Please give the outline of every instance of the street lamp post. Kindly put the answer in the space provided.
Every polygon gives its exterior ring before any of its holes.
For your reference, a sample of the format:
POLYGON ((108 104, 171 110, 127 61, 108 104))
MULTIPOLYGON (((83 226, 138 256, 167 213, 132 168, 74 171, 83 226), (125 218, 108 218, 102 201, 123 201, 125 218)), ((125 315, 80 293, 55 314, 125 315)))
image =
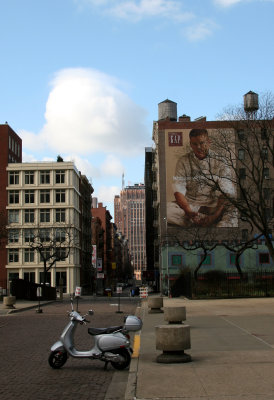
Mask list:
POLYGON ((167 231, 167 219, 168 218, 164 217, 165 224, 165 228, 166 244, 166 263, 167 281, 167 290, 168 298, 170 295, 170 284, 169 267, 169 247, 167 231))

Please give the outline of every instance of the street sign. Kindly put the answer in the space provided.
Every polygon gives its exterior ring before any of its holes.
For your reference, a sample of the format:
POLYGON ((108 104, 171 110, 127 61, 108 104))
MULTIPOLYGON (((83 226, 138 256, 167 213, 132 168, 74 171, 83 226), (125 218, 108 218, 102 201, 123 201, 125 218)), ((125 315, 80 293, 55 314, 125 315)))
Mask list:
POLYGON ((122 293, 122 287, 121 286, 117 286, 116 288, 116 292, 117 294, 122 293))

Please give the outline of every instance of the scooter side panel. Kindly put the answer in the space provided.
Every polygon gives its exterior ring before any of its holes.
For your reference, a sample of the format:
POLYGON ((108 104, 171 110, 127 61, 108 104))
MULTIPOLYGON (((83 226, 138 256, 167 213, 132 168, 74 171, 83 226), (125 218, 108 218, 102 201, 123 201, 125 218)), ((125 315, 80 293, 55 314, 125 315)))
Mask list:
POLYGON ((101 351, 106 351, 122 347, 126 347, 126 348, 130 346, 130 343, 124 335, 115 333, 117 334, 110 334, 102 335, 102 336, 98 338, 98 346, 101 351))

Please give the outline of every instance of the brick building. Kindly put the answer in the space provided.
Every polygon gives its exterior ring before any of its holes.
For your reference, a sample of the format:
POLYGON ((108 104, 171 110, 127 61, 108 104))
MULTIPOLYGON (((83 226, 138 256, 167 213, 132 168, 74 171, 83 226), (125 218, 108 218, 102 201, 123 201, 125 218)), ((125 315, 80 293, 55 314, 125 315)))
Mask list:
MULTIPOLYGON (((209 139, 208 143, 217 143, 217 139, 226 138, 233 148, 226 147, 225 140, 222 144, 224 156, 228 156, 228 150, 232 149, 234 170, 224 171, 219 176, 217 172, 212 173, 212 179, 220 178, 220 189, 227 187, 228 193, 239 202, 243 200, 242 196, 249 193, 254 208, 259 207, 268 225, 266 232, 256 243, 256 248, 247 249, 241 256, 241 269, 246 272, 261 268, 274 269, 273 261, 266 245, 266 240, 272 240, 273 216, 273 180, 274 176, 273 165, 273 119, 268 120, 268 129, 263 128, 263 123, 255 120, 257 108, 249 108, 246 104, 247 100, 256 98, 256 93, 250 92, 244 96, 245 102, 245 109, 243 114, 247 121, 244 125, 240 120, 232 126, 231 121, 208 121, 204 116, 192 121, 189 116, 183 115, 177 118, 177 104, 169 99, 158 104, 158 120, 153 123, 153 136, 154 144, 152 165, 147 164, 153 177, 152 190, 153 203, 148 212, 155 216, 153 224, 158 229, 154 234, 154 249, 159 249, 159 264, 155 263, 155 268, 159 266, 161 290, 167 294, 170 286, 185 268, 195 269, 203 256, 202 250, 189 251, 185 250, 199 240, 198 234, 204 235, 203 242, 222 244, 207 254, 202 264, 202 272, 216 270, 237 272, 235 268, 235 254, 224 246, 226 242, 243 243, 258 236, 261 232, 254 225, 252 231, 244 215, 240 215, 238 211, 230 209, 230 214, 225 220, 225 214, 220 214, 213 223, 198 229, 199 218, 210 220, 212 214, 208 214, 210 207, 201 207, 197 199, 202 196, 208 199, 209 186, 199 192, 194 188, 202 187, 203 181, 196 174, 195 164, 203 165, 201 161, 195 161, 193 146, 195 141, 190 141, 190 132, 205 131, 209 139), (181 190, 185 194, 188 189, 189 195, 197 209, 193 215, 194 220, 187 219, 178 203, 178 194, 181 190), (255 157, 260 165, 257 173, 260 181, 253 198, 249 189, 253 185, 248 179, 248 173, 252 174, 251 160, 255 157), (197 180, 190 188, 190 177, 197 180), (253 143, 251 139, 251 127, 253 131, 253 143), (193 232, 197 232, 196 238, 193 232)), ((212 201, 212 209, 216 210, 219 204, 212 201)), ((219 161, 215 156, 215 165, 219 161)))
POLYGON ((0 287, 7 288, 7 282, 6 284, 7 277, 6 268, 5 268, 7 261, 7 249, 6 251, 7 239, 5 230, 5 226, 7 225, 7 213, 6 208, 8 204, 8 200, 7 195, 6 188, 8 185, 8 173, 6 170, 8 163, 18 163, 22 162, 22 141, 20 137, 16 134, 10 126, 6 123, 7 124, 0 124, 0 194, 0 287))

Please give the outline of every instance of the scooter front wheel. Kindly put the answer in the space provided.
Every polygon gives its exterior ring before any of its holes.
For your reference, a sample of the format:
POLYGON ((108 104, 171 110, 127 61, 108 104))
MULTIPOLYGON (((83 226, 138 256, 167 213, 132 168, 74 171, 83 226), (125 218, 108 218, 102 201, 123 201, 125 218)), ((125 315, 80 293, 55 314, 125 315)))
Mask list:
POLYGON ((54 369, 58 369, 62 367, 65 363, 67 360, 67 352, 63 350, 56 350, 51 352, 49 357, 48 360, 50 366, 54 369))
POLYGON ((118 370, 122 370, 129 366, 129 365, 131 361, 131 356, 129 352, 126 349, 123 348, 115 350, 115 354, 118 354, 124 359, 118 362, 111 361, 111 365, 116 369, 118 370))

